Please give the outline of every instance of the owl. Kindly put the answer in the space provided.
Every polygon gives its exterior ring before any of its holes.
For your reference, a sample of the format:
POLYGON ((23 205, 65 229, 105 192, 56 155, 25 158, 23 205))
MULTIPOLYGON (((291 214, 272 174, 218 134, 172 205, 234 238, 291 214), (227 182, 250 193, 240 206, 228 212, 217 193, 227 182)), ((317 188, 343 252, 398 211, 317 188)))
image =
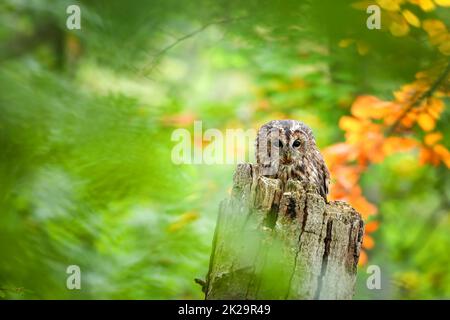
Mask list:
POLYGON ((312 183, 326 202, 329 188, 330 176, 329 171, 317 146, 311 129, 302 122, 294 120, 273 120, 262 126, 258 132, 256 140, 256 159, 260 169, 260 174, 281 180, 283 187, 289 179, 305 181, 312 183))

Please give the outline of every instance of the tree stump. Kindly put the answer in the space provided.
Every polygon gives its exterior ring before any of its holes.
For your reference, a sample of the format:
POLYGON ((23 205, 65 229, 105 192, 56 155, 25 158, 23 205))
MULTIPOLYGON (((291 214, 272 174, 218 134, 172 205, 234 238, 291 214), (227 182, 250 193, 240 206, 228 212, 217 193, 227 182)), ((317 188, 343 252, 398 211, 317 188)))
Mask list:
POLYGON ((221 203, 214 237, 209 269, 204 287, 205 299, 351 299, 354 293, 358 261, 364 229, 364 224, 359 213, 346 203, 338 201, 326 203, 318 193, 315 187, 301 181, 289 180, 283 190, 280 180, 259 176, 257 164, 238 164, 235 174, 231 196, 221 203))

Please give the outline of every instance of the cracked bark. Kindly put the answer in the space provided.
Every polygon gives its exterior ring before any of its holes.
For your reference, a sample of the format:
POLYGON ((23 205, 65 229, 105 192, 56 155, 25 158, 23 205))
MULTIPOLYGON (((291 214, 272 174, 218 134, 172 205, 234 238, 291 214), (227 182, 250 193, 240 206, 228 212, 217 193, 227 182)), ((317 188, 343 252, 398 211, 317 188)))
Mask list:
POLYGON ((348 204, 338 201, 326 203, 314 187, 304 182, 289 180, 284 188, 279 180, 263 177, 258 174, 258 166, 251 164, 241 164, 236 169, 231 196, 221 203, 214 237, 209 269, 204 289, 206 299, 351 299, 354 293, 358 261, 364 229, 364 225, 360 215, 348 204))

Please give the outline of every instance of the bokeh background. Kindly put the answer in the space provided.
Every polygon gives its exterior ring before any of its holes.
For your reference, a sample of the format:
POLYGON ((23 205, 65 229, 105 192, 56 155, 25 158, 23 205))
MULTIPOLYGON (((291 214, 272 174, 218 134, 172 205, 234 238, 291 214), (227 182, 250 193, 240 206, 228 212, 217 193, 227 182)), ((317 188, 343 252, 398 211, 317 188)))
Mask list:
MULTIPOLYGON (((0 299, 200 299, 204 296, 193 278, 205 278, 219 202, 228 195, 235 165, 176 165, 171 162, 172 132, 179 127, 192 131, 195 119, 203 122, 203 129, 216 128, 224 132, 230 128, 255 129, 268 120, 290 118, 301 120, 312 126, 319 146, 324 152, 333 177, 332 198, 347 200, 359 210, 368 224, 359 271, 356 299, 450 299, 450 279, 449 96, 449 0, 312 1, 160 0, 98 1, 2 0, 0 10, 0 299), (82 274, 82 290, 66 289, 66 267, 78 264, 82 274), (81 30, 66 29, 66 8, 73 3, 81 7, 81 30), (381 266, 382 290, 367 290, 367 266, 374 264, 381 266), (376 3, 381 9, 381 30, 368 30, 366 7, 376 3)), ((195 138, 194 148, 204 148, 207 142, 195 138)))

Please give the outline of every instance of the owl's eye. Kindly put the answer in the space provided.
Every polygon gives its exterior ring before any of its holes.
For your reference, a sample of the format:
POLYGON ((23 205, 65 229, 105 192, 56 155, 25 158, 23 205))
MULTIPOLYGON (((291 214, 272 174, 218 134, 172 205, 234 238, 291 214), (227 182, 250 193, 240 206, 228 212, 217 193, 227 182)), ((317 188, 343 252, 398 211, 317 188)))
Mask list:
POLYGON ((281 148, 283 147, 283 144, 281 140, 278 140, 278 147, 281 148))
POLYGON ((293 147, 297 147, 296 148, 300 146, 301 144, 300 140, 295 140, 293 143, 293 147))

